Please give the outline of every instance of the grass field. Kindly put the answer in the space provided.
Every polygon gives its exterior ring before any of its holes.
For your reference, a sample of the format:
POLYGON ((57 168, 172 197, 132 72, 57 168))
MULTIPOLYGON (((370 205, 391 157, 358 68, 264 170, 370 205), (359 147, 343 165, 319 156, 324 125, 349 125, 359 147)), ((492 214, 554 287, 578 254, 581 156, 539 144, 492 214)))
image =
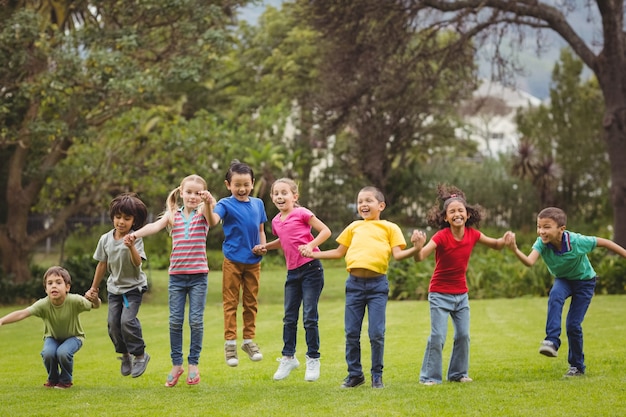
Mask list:
MULTIPOLYGON (((234 369, 226 366, 223 356, 223 335, 219 272, 209 273, 209 295, 205 318, 204 346, 200 363, 202 382, 197 386, 186 386, 183 378, 175 388, 165 388, 163 384, 170 368, 166 271, 151 272, 152 289, 140 312, 147 348, 152 357, 146 373, 139 378, 123 377, 106 329, 106 307, 81 315, 87 335, 86 343, 75 357, 74 386, 68 390, 45 389, 42 385, 46 377, 39 353, 42 347, 42 322, 33 317, 0 328, 0 377, 2 381, 0 416, 192 416, 406 416, 626 416, 626 296, 597 296, 593 300, 584 324, 587 376, 574 379, 562 378, 568 367, 565 341, 558 358, 547 358, 537 353, 545 322, 546 299, 530 298, 471 301, 471 325, 472 343, 470 375, 475 381, 470 384, 447 383, 430 387, 419 385, 418 375, 429 330, 428 302, 391 302, 388 306, 384 382, 387 388, 373 391, 368 384, 348 390, 338 388, 346 373, 343 332, 343 289, 345 274, 342 268, 326 268, 326 285, 320 305, 322 372, 320 380, 312 383, 304 381, 304 335, 299 331, 298 356, 302 365, 283 381, 272 381, 282 346, 282 300, 283 270, 263 270, 256 338, 265 356, 263 361, 254 363, 240 355, 240 365, 234 369)), ((369 343, 365 330, 362 338, 364 370, 369 370, 369 343)), ((453 334, 451 328, 444 351, 444 368, 448 362, 453 334)), ((0 308, 1 315, 23 306, 5 306, 0 308)), ((184 347, 188 348, 187 329, 184 347)))

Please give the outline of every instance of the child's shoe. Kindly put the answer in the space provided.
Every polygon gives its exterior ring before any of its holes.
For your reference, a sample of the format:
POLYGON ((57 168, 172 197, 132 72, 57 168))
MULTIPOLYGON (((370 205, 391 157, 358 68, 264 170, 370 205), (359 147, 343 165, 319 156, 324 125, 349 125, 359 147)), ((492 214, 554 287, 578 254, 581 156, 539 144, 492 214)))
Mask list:
POLYGON ((131 374, 132 374, 133 379, 134 378, 141 376, 145 371, 148 363, 150 359, 150 357, 148 353, 144 353, 143 357, 141 358, 135 357, 133 361, 131 374))
POLYGON ((320 375, 320 358, 311 358, 306 355, 306 368, 304 380, 310 382, 318 380, 320 375))
POLYGON ((71 382, 66 383, 58 382, 54 387, 54 388, 59 389, 68 389, 72 387, 73 383, 71 382))
POLYGON ((54 388, 57 384, 57 382, 53 382, 49 380, 48 380, 42 385, 45 387, 50 388, 54 388))
POLYGON ((253 361, 259 361, 263 359, 263 356, 257 344, 253 342, 242 343, 241 349, 248 354, 249 358, 253 361))
POLYGON ((122 357, 118 357, 119 360, 121 360, 121 366, 120 371, 123 376, 127 376, 131 374, 132 368, 132 357, 129 355, 123 355, 122 357))
POLYGON ((584 372, 580 371, 577 367, 570 367, 568 371, 564 376, 565 377, 577 377, 584 376, 584 372))
POLYGON ((225 359, 228 366, 234 367, 238 365, 237 346, 234 344, 225 344, 225 359))
POLYGON ((383 375, 373 375, 371 379, 371 382, 372 388, 379 389, 385 388, 384 387, 382 376, 383 375))
POLYGON ((539 353, 549 357, 557 357, 558 353, 554 343, 550 341, 546 340, 543 340, 539 349, 539 353))
POLYGON ((277 359, 280 363, 278 368, 273 377, 274 380, 281 380, 289 376, 290 372, 294 369, 299 368, 299 362, 295 356, 293 358, 289 358, 283 357, 277 359))

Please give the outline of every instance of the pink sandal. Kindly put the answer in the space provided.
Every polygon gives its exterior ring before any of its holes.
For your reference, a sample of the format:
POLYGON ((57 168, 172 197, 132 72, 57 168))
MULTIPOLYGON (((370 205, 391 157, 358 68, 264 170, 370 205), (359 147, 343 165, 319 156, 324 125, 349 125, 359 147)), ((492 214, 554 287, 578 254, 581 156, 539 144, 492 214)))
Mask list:
POLYGON ((168 374, 167 379, 165 385, 167 387, 174 387, 177 383, 180 377, 184 372, 184 371, 185 370, 181 369, 175 374, 177 375, 168 374))
POLYGON ((200 381, 200 372, 198 371, 194 372, 190 372, 190 374, 186 382, 189 385, 197 385, 200 381))

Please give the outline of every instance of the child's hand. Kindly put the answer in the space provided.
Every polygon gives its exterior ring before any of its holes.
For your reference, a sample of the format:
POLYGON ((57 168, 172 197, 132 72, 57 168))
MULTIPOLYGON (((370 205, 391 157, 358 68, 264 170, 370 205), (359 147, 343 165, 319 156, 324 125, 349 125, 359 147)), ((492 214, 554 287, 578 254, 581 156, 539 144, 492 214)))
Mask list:
POLYGON ((124 239, 124 244, 128 247, 133 246, 136 239, 136 236, 132 233, 128 233, 130 234, 125 235, 123 239, 124 239))
POLYGON ((413 231, 411 238, 411 242, 412 242, 414 246, 423 246, 426 241, 426 233, 417 229, 413 231))
POLYGON ((260 256, 262 256, 266 254, 267 252, 265 245, 257 245, 253 247, 252 251, 255 255, 260 256))
POLYGON ((504 235, 504 242, 505 246, 512 250, 513 250, 517 249, 515 233, 511 232, 512 231, 507 231, 504 235))
POLYGON ((98 298, 98 289, 95 289, 91 288, 85 293, 84 297, 88 300, 93 303, 95 303, 98 298))
POLYGON ((302 245, 298 247, 299 253, 300 251, 301 256, 311 258, 312 256, 313 250, 307 245, 302 245))

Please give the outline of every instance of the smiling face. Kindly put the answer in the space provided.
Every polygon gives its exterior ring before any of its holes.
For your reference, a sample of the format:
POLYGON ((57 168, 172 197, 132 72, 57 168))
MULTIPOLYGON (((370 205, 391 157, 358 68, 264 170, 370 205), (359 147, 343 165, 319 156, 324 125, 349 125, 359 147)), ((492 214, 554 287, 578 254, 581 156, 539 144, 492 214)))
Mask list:
POLYGON ((114 238, 119 239, 123 237, 129 233, 134 223, 134 216, 132 215, 121 213, 116 213, 113 217, 113 224, 116 232, 114 238))
POLYGON ((243 202, 249 201, 249 196, 252 190, 254 185, 254 181, 250 174, 245 174, 233 173, 233 174, 229 181, 225 181, 225 185, 236 199, 243 202))
POLYGON ((357 197, 357 209, 360 216, 365 220, 379 220, 381 212, 385 209, 385 202, 380 201, 376 198, 376 194, 372 191, 360 191, 357 197))
POLYGON ((556 247, 560 249, 562 236, 565 230, 566 226, 558 226, 557 222, 550 218, 537 218, 537 234, 541 239, 544 244, 552 243, 551 244, 556 247))
POLYGON ((180 192, 183 202, 185 209, 190 211, 196 209, 202 201, 200 192, 205 190, 205 186, 201 182, 190 180, 183 183, 180 188, 180 192))
POLYGON ((271 196, 273 202, 278 209, 281 213, 286 214, 290 213, 294 208, 296 202, 298 198, 298 194, 294 193, 291 186, 285 182, 276 182, 273 186, 271 196))
POLYGON ((51 274, 46 278, 45 287, 45 291, 54 305, 62 305, 67 295, 70 290, 70 284, 65 282, 64 278, 57 274, 51 274))
POLYGON ((457 228, 466 226, 465 224, 469 217, 465 204, 461 201, 452 201, 447 206, 444 220, 449 223, 451 227, 455 227, 457 228))

